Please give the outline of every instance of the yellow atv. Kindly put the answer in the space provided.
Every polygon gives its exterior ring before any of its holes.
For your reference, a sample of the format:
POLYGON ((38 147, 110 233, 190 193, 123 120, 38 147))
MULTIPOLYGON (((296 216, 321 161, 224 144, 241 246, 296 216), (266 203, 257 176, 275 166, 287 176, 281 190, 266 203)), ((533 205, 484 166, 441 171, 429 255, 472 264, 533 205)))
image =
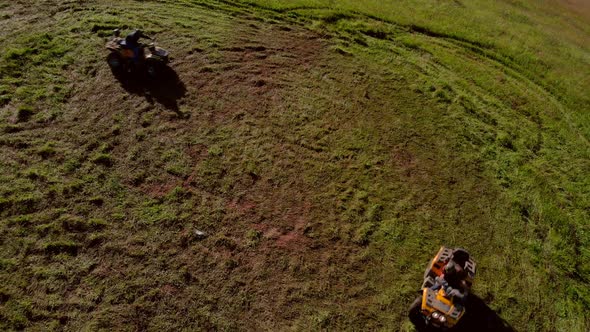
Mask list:
POLYGON ((451 261, 458 265, 463 269, 464 273, 463 279, 465 287, 465 297, 472 284, 476 270, 476 264, 470 256, 468 252, 461 248, 453 249, 445 247, 441 247, 438 253, 430 263, 427 268, 424 275, 424 280, 421 289, 421 295, 412 304, 409 311, 409 318, 416 327, 418 331, 446 331, 454 328, 465 313, 465 306, 454 298, 451 294, 447 294, 447 290, 443 287, 439 289, 432 289, 435 284, 435 279, 443 274, 445 266, 451 261))

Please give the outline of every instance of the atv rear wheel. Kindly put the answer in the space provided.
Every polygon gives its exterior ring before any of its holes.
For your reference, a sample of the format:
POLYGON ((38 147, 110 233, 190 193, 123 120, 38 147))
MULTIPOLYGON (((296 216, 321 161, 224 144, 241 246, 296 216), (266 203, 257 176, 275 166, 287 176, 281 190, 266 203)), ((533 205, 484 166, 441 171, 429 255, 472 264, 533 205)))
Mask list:
POLYGON ((110 53, 107 57, 107 62, 109 66, 113 72, 121 72, 123 68, 123 62, 121 57, 119 54, 112 52, 114 53, 110 53))

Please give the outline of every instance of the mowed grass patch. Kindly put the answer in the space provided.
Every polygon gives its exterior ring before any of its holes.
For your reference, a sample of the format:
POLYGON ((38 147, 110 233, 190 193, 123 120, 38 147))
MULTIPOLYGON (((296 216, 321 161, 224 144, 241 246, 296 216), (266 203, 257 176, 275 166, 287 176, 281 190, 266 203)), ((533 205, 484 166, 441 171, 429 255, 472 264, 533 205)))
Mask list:
POLYGON ((360 14, 352 8, 327 8, 319 1, 288 9, 276 1, 268 8, 214 1, 100 2, 89 4, 68 3, 44 7, 13 4, 4 9, 18 24, 0 40, 23 52, 16 59, 32 68, 32 74, 14 69, 3 78, 0 191, 2 250, 2 329, 67 329, 210 330, 359 329, 411 330, 405 310, 414 297, 426 262, 441 244, 463 246, 472 251, 481 266, 474 291, 517 330, 584 330, 587 323, 587 247, 586 226, 588 149, 577 122, 566 119, 574 104, 585 105, 575 94, 558 96, 538 74, 536 62, 527 67, 488 41, 474 43, 472 34, 426 27, 360 14), (111 28, 142 28, 171 50, 178 80, 166 91, 114 79, 104 62, 103 44, 111 28), (49 72, 69 91, 64 99, 58 99, 36 72, 49 72), (53 17, 37 19, 34 10, 52 8, 53 17), (43 99, 18 91, 45 91, 43 99), (64 54, 52 52, 66 40, 64 54), (48 65, 71 58, 66 66, 48 65))
POLYGON ((244 0, 240 2, 254 5, 262 9, 281 12, 301 19, 312 17, 318 17, 333 23, 356 14, 385 23, 392 24, 436 37, 470 43, 480 48, 497 51, 508 67, 518 66, 522 72, 528 73, 529 79, 533 79, 558 96, 560 100, 572 110, 569 115, 577 128, 588 138, 588 122, 587 112, 579 111, 587 108, 589 100, 584 87, 588 85, 588 77, 578 69, 589 65, 587 57, 588 47, 588 15, 584 4, 576 4, 569 6, 567 2, 558 1, 544 2, 516 1, 442 1, 436 2, 421 0, 395 1, 385 2, 381 1, 327 0, 299 0, 295 1, 273 0, 244 0))

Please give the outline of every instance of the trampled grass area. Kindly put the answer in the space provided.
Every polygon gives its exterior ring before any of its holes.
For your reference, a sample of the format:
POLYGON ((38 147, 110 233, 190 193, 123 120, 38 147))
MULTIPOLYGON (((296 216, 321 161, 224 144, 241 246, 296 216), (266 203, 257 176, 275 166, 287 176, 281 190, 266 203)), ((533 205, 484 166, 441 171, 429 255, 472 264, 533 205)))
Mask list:
POLYGON ((588 116, 589 24, 585 9, 573 10, 557 1, 270 1, 20 1, 0 5, 0 280, 0 330, 46 330, 413 330, 405 314, 420 284, 425 265, 441 244, 469 249, 480 265, 473 292, 516 331, 587 331, 590 327, 589 254, 590 160, 588 116), (161 86, 132 79, 116 80, 105 63, 104 42, 114 27, 142 28, 173 53, 172 74, 161 86))

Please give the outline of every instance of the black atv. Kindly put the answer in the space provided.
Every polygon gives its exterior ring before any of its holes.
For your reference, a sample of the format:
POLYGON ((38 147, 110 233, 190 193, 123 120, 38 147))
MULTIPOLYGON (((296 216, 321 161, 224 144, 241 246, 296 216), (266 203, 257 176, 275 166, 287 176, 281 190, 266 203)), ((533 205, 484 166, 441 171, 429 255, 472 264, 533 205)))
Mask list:
MULTIPOLYGON (((122 74, 132 72, 140 72, 145 71, 149 78, 155 79, 159 77, 163 67, 167 65, 169 61, 169 52, 162 48, 156 46, 154 40, 149 44, 138 43, 136 47, 130 47, 124 38, 120 38, 120 29, 114 30, 113 38, 107 42, 106 47, 110 52, 106 60, 114 74, 122 74), (136 55, 136 50, 140 53, 136 55)), ((148 36, 143 35, 141 36, 150 39, 148 36)))

